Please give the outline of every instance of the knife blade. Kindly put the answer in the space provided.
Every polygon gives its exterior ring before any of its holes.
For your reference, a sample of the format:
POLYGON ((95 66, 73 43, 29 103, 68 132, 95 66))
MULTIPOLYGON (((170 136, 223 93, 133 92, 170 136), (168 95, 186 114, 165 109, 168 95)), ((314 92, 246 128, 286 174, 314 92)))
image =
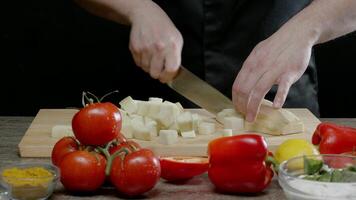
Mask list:
POLYGON ((216 114, 222 110, 228 108, 234 108, 233 104, 231 100, 219 91, 197 76, 182 66, 181 66, 179 71, 175 79, 167 83, 168 86, 192 102, 204 109, 205 109, 213 114, 216 114))

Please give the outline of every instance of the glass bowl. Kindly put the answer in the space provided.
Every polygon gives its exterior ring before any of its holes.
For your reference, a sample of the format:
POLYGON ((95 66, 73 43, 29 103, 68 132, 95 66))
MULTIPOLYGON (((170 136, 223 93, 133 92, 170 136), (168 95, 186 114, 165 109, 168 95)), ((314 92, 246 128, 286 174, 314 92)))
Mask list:
POLYGON ((356 176, 351 176, 347 178, 346 182, 322 182, 314 180, 307 180, 302 178, 301 176, 305 176, 306 174, 304 170, 304 160, 305 158, 323 161, 330 169, 339 169, 347 167, 356 167, 356 157, 349 155, 333 154, 331 155, 324 154, 318 155, 302 156, 293 158, 283 162, 279 167, 278 180, 280 185, 284 191, 287 198, 292 200, 296 199, 301 200, 319 200, 336 199, 341 200, 352 199, 356 199, 356 176))
POLYGON ((17 164, 14 164, 6 166, 1 169, 1 175, 0 184, 7 189, 7 194, 10 199, 27 200, 31 200, 46 199, 51 196, 54 190, 59 179, 60 175, 59 169, 55 166, 51 164, 43 163, 21 163, 17 164), (40 167, 45 169, 53 175, 51 176, 46 175, 28 178, 20 178, 16 176, 8 175, 4 178, 4 171, 15 168, 22 169, 32 168, 33 167, 40 167))

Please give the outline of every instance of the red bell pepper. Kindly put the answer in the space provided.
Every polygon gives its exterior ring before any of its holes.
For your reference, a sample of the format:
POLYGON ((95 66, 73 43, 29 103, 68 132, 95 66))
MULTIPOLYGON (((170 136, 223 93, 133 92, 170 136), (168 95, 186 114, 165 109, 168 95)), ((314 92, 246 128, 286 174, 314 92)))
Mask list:
POLYGON ((354 151, 356 147, 356 128, 338 125, 333 123, 327 122, 321 122, 317 127, 313 135, 312 140, 313 145, 319 145, 319 152, 323 154, 337 154, 354 151))
POLYGON ((208 148, 210 166, 208 172, 209 178, 219 192, 236 193, 255 193, 263 191, 270 183, 274 174, 271 168, 271 165, 265 162, 269 152, 268 151, 266 142, 262 136, 254 134, 244 134, 240 135, 219 138, 214 140, 209 143, 208 148))

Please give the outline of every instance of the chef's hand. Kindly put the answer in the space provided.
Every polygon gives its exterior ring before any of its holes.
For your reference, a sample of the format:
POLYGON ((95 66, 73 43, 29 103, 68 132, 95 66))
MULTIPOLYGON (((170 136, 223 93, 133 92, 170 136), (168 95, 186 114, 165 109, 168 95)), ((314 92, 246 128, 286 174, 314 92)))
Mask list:
POLYGON ((146 3, 135 9, 135 11, 130 18, 132 25, 129 48, 136 64, 149 74, 152 78, 157 79, 164 83, 165 83, 173 79, 177 72, 181 63, 181 54, 183 43, 183 39, 180 33, 166 14, 159 6, 152 2, 151 2, 146 4, 146 3))
POLYGON ((260 105, 266 94, 270 90, 274 84, 278 85, 277 93, 274 99, 273 106, 279 109, 284 103, 291 85, 299 79, 305 71, 310 60, 312 47, 316 39, 313 37, 307 37, 306 34, 297 34, 296 28, 303 29, 286 24, 270 37, 258 44, 253 50, 245 61, 240 72, 238 74, 233 85, 232 92, 232 96, 234 104, 237 110, 246 114, 246 120, 250 122, 254 121, 259 110, 260 105))

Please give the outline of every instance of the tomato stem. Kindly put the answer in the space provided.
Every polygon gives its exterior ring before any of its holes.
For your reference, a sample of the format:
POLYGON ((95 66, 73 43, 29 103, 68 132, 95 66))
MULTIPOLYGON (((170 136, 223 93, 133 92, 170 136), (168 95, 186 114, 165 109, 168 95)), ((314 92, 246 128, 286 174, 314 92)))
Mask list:
POLYGON ((112 163, 112 162, 119 154, 124 153, 126 153, 123 155, 126 155, 130 152, 125 148, 123 148, 116 152, 112 155, 110 155, 109 150, 109 149, 111 146, 115 141, 115 140, 111 141, 103 148, 101 147, 97 147, 98 150, 106 157, 107 163, 105 171, 106 176, 109 176, 110 174, 112 163))
POLYGON ((93 104, 94 102, 94 100, 93 99, 88 97, 87 94, 87 92, 83 92, 82 95, 82 104, 84 108, 86 105, 87 105, 85 101, 86 100, 90 103, 88 104, 93 104))
POLYGON ((97 103, 100 103, 100 101, 98 97, 92 93, 88 91, 86 93, 92 96, 93 98, 94 96, 94 100, 95 99, 97 103))
POLYGON ((106 94, 99 99, 99 103, 100 102, 105 98, 110 95, 114 93, 119 93, 119 91, 117 90, 110 92, 106 94))

